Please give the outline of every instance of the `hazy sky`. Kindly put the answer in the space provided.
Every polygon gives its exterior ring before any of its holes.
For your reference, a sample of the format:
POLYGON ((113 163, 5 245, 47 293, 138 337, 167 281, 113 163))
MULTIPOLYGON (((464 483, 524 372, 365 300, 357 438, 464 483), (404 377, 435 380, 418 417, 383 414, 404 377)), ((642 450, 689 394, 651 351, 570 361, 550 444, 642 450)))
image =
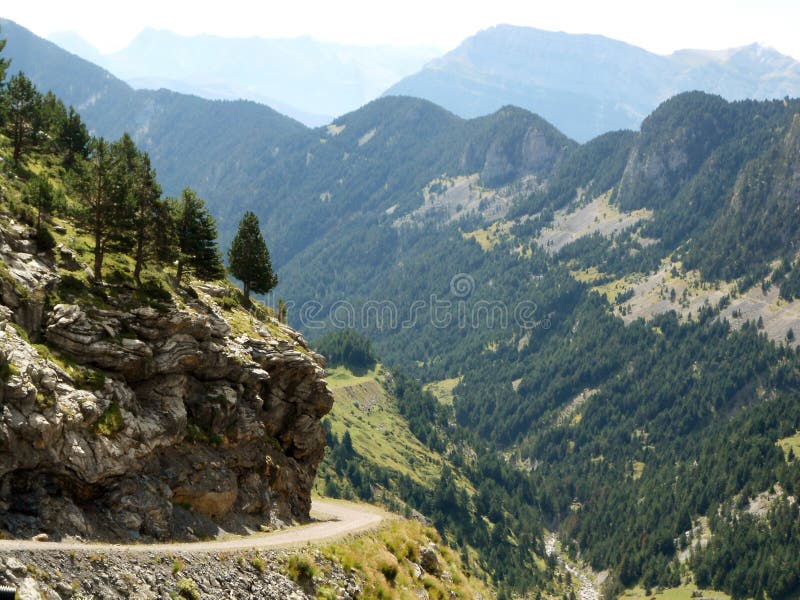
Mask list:
POLYGON ((759 42, 800 59, 800 0, 480 0, 391 0, 310 0, 253 1, 241 0, 178 0, 143 0, 116 2, 105 0, 20 0, 5 2, 0 15, 13 20, 44 37, 54 32, 73 30, 104 52, 122 48, 144 27, 168 29, 184 35, 208 33, 226 36, 296 37, 304 34, 320 39, 356 44, 426 45, 449 51, 466 37, 500 22, 577 33, 598 33, 664 54, 680 48, 720 49, 759 42))

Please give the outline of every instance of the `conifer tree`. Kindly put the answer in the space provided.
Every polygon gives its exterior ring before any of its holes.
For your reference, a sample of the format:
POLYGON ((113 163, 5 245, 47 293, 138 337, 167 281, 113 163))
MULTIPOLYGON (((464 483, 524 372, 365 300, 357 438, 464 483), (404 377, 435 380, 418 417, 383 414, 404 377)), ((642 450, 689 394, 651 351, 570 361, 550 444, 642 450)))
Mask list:
POLYGON ((93 247, 94 263, 93 275, 96 282, 102 282, 102 267, 105 254, 108 250, 129 248, 131 239, 129 232, 131 214, 124 177, 119 162, 119 152, 109 146, 104 139, 94 140, 90 158, 83 164, 81 176, 78 181, 79 197, 82 207, 78 217, 80 226, 92 235, 94 243, 93 247))
POLYGON ((54 188, 47 178, 39 175, 29 180, 25 187, 23 195, 25 201, 32 206, 37 209, 36 229, 39 230, 41 226, 42 217, 51 213, 55 207, 57 196, 54 188))
POLYGON ((161 188, 157 181, 155 171, 152 167, 148 153, 139 154, 135 170, 132 191, 132 197, 134 205, 134 221, 135 243, 134 258, 135 262, 133 275, 137 285, 141 286, 140 274, 148 259, 154 259, 164 261, 174 258, 174 250, 176 243, 174 232, 174 224, 165 203, 160 199, 161 188))
POLYGON ((13 150, 13 159, 15 163, 19 162, 25 150, 35 145, 37 132, 36 121, 40 111, 41 96, 37 91, 33 83, 21 72, 12 77, 5 92, 6 99, 7 117, 6 130, 11 141, 13 150))
POLYGON ((71 105, 66 117, 62 123, 58 135, 57 140, 59 148, 63 153, 63 166, 69 169, 74 168, 76 161, 80 158, 87 158, 90 138, 88 131, 80 116, 71 105))
POLYGON ((199 198, 193 190, 186 188, 183 192, 180 200, 173 202, 173 209, 179 253, 176 277, 180 286, 184 271, 190 270, 196 277, 202 280, 209 280, 223 277, 225 272, 217 247, 217 234, 216 223, 209 213, 203 200, 199 198))
POLYGON ((174 246, 174 229, 166 211, 160 200, 161 188, 158 183, 148 155, 139 151, 129 134, 126 133, 114 146, 120 168, 120 184, 124 189, 125 197, 124 201, 130 212, 130 235, 129 244, 133 251, 134 265, 133 278, 137 285, 141 287, 141 273, 148 259, 155 258, 166 260, 170 259, 169 246, 174 246))
POLYGON ((278 279, 272 268, 270 256, 264 239, 260 230, 257 216, 253 212, 247 211, 243 217, 228 253, 229 269, 232 275, 243 282, 244 300, 245 306, 250 306, 250 292, 266 294, 277 285, 278 279))

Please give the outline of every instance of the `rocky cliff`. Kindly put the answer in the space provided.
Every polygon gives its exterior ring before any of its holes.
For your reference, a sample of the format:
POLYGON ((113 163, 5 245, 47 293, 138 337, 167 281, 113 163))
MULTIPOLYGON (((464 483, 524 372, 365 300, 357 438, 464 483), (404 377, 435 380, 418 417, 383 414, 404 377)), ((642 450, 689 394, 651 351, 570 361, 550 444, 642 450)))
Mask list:
POLYGON ((331 409, 333 398, 325 383, 323 358, 310 350, 300 335, 271 318, 260 321, 218 301, 224 287, 209 286, 171 291, 155 303, 127 288, 100 290, 97 301, 64 302, 65 269, 81 270, 68 248, 37 254, 33 231, 2 213, 0 220, 1 291, 0 330, 0 525, 12 536, 48 535, 112 539, 193 539, 216 534, 219 527, 234 532, 308 518, 311 485, 324 450, 325 438, 319 419, 331 409))

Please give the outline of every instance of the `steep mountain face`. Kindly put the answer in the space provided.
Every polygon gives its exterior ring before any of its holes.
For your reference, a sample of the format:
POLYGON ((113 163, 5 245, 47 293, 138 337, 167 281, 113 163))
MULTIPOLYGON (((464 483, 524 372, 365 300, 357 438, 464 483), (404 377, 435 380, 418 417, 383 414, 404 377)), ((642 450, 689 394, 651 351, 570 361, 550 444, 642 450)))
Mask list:
POLYGON ((331 409, 333 399, 325 384, 322 358, 309 350, 300 334, 275 322, 253 328, 250 334, 234 333, 211 295, 218 293, 213 286, 202 288, 198 298, 174 296, 156 308, 122 300, 126 295, 107 297, 108 306, 51 303, 67 271, 83 268, 66 249, 67 263, 56 264, 48 254, 37 252, 34 230, 17 223, 4 208, 0 218, 0 250, 4 263, 0 323, 0 399, 4 409, 0 425, 0 518, 6 531, 18 538, 45 532, 56 538, 66 535, 97 539, 196 539, 196 535, 212 535, 219 525, 234 531, 308 518, 311 486, 326 443, 319 419, 331 409))
MULTIPOLYGON (((301 264, 293 260, 283 266, 285 297, 299 300, 291 315, 310 332, 353 325, 367 332, 385 361, 433 384, 450 382, 459 435, 516 457, 537 491, 528 501, 542 510, 598 569, 612 569, 617 584, 679 585, 682 560, 674 542, 724 504, 730 521, 713 521, 709 532, 727 540, 740 533, 754 544, 739 570, 755 578, 773 568, 756 557, 774 546, 785 556, 794 550, 772 538, 753 538, 768 523, 762 519, 750 530, 738 529, 739 508, 778 483, 775 510, 797 491, 798 462, 787 462, 779 447, 798 429, 796 331, 800 325, 800 303, 792 299, 797 279, 797 130, 798 100, 728 103, 718 96, 687 92, 664 103, 645 120, 641 132, 609 133, 579 147, 568 146, 540 184, 517 196, 504 217, 485 211, 455 220, 424 221, 421 211, 411 211, 398 229, 391 215, 369 228, 354 218, 334 238, 317 240, 301 264)), ((723 564, 725 550, 696 559, 726 590, 737 589, 723 564)), ((422 206, 443 206, 454 185, 431 202, 431 187, 422 206)), ((777 582, 772 591, 794 589, 777 582)), ((469 450, 460 455, 468 465, 469 450)))
POLYGON ((334 116, 349 112, 375 98, 384 90, 404 77, 417 71, 438 53, 431 49, 411 47, 399 48, 387 46, 359 47, 317 41, 307 37, 291 39, 267 39, 263 38, 233 39, 207 35, 181 36, 168 31, 145 29, 124 49, 105 56, 77 54, 100 65, 135 87, 175 89, 175 82, 182 87, 178 90, 212 99, 247 99, 266 104, 311 126, 327 124, 334 116))
POLYGON ((388 89, 385 93, 407 95, 428 99, 466 118, 491 113, 504 104, 515 104, 539 114, 573 138, 584 141, 610 130, 638 128, 643 118, 665 99, 682 91, 699 90, 721 95, 729 100, 749 98, 780 98, 800 95, 800 63, 769 49, 755 45, 721 52, 681 51, 669 56, 660 56, 630 45, 596 35, 576 35, 502 25, 485 30, 466 40, 456 49, 388 89))

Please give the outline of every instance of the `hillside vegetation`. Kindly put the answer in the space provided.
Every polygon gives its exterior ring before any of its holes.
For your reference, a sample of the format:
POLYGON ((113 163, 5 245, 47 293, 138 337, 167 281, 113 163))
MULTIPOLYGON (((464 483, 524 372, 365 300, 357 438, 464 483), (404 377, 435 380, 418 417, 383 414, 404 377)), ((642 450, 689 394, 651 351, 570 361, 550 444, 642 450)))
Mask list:
POLYGON ((560 594, 557 557, 547 561, 549 532, 557 533, 562 559, 608 573, 602 587, 609 598, 628 588, 719 589, 735 597, 786 598, 800 590, 800 539, 796 531, 800 464, 789 446, 800 429, 800 366, 796 335, 799 223, 798 100, 730 102, 696 91, 668 99, 645 119, 640 132, 612 132, 579 146, 536 115, 510 106, 484 118, 465 121, 428 102, 404 97, 382 98, 322 129, 288 132, 279 144, 264 143, 243 162, 248 171, 226 170, 228 155, 199 191, 229 233, 233 210, 252 209, 264 226, 291 321, 316 337, 346 327, 365 335, 390 376, 365 365, 359 373, 331 370, 343 402, 326 431, 330 450, 321 484, 332 493, 375 499, 428 518, 443 538, 466 554, 465 564, 492 577, 501 596, 525 589, 560 594), (760 300, 778 316, 760 319, 746 307, 760 300), (424 391, 442 383, 446 381, 447 403, 424 391), (457 210, 454 189, 476 208, 457 210))
MULTIPOLYGON (((787 210, 797 199, 796 101, 730 103, 704 94, 687 94, 666 102, 646 121, 640 134, 614 134, 581 147, 551 169, 540 190, 522 198, 497 227, 477 216, 450 226, 404 230, 401 236, 380 227, 368 229, 369 250, 356 241, 330 246, 310 261, 316 286, 298 295, 331 307, 336 289, 356 308, 391 299, 401 327, 355 311, 383 361, 426 382, 457 380, 452 390, 454 413, 432 429, 430 416, 417 435, 432 448, 446 448, 450 463, 476 469, 487 482, 484 460, 493 455, 510 471, 498 480, 504 489, 531 485, 524 505, 535 508, 540 523, 558 525, 565 549, 588 560, 595 569, 612 571, 605 585, 609 594, 635 584, 675 588, 689 580, 733 594, 782 596, 797 588, 794 538, 787 517, 778 517, 781 499, 790 504, 797 489, 798 464, 787 460, 777 443, 798 431, 798 365, 792 302, 776 300, 778 291, 789 299, 796 271, 797 227, 783 227, 797 216, 787 210), (610 192, 609 207, 575 228, 577 239, 554 247, 539 243, 595 205, 604 192, 610 192), (627 318, 645 291, 626 281, 645 280, 663 269, 664 283, 647 293, 661 294, 660 309, 647 310, 645 319, 627 318), (782 320, 742 316, 746 301, 764 289, 782 320), (772 488, 778 489, 774 515, 743 516, 749 501, 772 488), (692 532, 708 517, 713 544, 698 545, 692 532), (431 296, 448 303, 452 319, 435 321, 431 296), (327 268, 337 273, 331 293, 318 283, 327 268), (408 326, 413 302, 428 302, 408 326), (531 308, 528 321, 513 317, 516 307, 531 308), (587 192, 601 174, 608 178, 596 192, 587 192), (741 557, 734 568, 724 562, 732 551, 741 557), (500 307, 492 323, 484 306, 500 307), (752 194, 756 172, 764 193, 752 194), (780 541, 765 532, 788 532, 780 541), (693 560, 681 558, 691 546, 693 560), (628 218, 618 230, 609 225, 628 218)), ((490 548, 519 548, 518 540, 495 529, 490 548)), ((478 515, 480 503, 463 490, 466 512, 478 515)), ((530 549, 544 557, 542 529, 536 531, 530 549)), ((505 561, 507 583, 517 577, 505 561)), ((464 531, 466 544, 481 544, 464 531)), ((428 514, 437 509, 414 504, 428 514)), ((398 393, 400 405, 411 400, 398 393)))

